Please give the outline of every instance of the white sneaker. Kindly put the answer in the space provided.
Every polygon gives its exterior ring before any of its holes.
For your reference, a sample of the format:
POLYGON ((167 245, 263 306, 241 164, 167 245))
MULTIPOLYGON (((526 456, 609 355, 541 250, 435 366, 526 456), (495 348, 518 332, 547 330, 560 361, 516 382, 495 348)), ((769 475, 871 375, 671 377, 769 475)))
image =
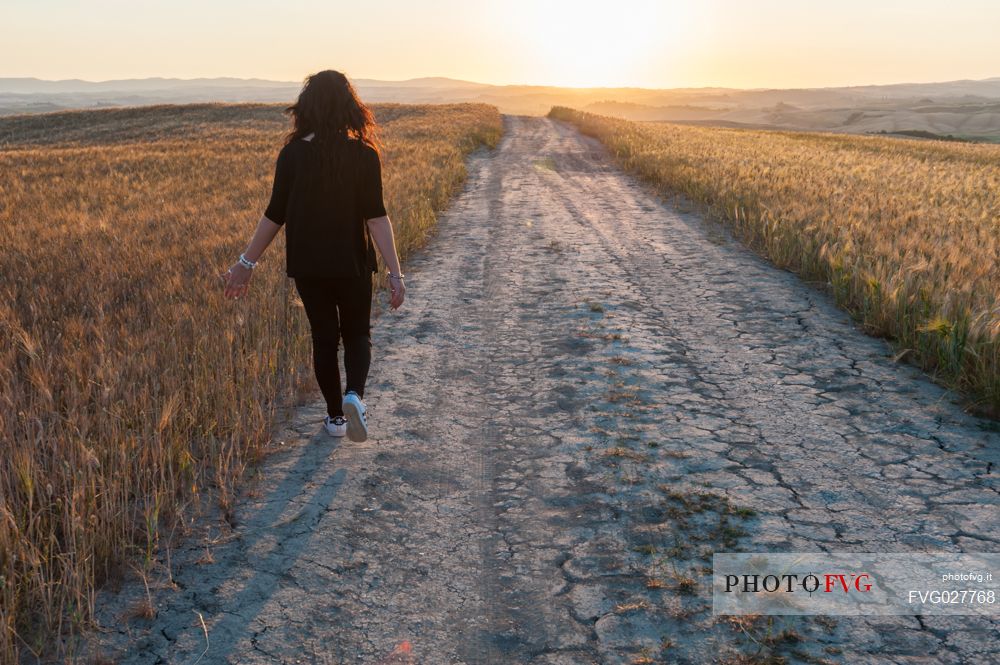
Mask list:
POLYGON ((347 431, 347 421, 343 416, 331 417, 327 415, 324 420, 324 426, 328 434, 333 437, 342 437, 346 435, 347 431))
POLYGON ((367 432, 366 409, 364 402, 361 399, 354 391, 348 391, 344 397, 342 404, 343 410, 347 418, 347 435, 353 442, 363 442, 367 440, 367 432))

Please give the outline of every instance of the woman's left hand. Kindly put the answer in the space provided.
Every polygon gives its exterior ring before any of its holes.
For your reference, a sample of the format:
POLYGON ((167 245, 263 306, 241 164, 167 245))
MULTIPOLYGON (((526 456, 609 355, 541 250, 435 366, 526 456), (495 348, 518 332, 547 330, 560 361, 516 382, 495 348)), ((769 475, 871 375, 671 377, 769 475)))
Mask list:
POLYGON ((224 295, 228 298, 237 298, 247 293, 251 276, 253 271, 237 262, 228 271, 222 275, 225 285, 224 295))
POLYGON ((405 296, 405 285, 402 278, 389 277, 388 281, 390 289, 390 308, 394 310, 399 308, 403 303, 405 296))

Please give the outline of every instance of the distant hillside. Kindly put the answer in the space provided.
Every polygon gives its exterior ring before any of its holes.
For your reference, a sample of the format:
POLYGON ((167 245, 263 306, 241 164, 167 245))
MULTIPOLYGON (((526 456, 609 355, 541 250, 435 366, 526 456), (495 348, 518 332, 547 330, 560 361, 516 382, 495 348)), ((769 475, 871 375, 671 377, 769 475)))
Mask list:
POLYGON ((858 134, 881 133, 931 137, 952 136, 959 139, 1000 142, 1000 101, 963 103, 959 101, 936 103, 924 100, 916 105, 905 101, 890 104, 827 108, 804 108, 784 103, 766 107, 745 107, 717 108, 693 106, 652 106, 614 102, 603 102, 582 106, 581 110, 638 121, 663 121, 761 129, 791 129, 809 131, 828 131, 858 134))
MULTIPOLYGON (((428 77, 399 81, 360 79, 353 80, 363 98, 371 102, 428 103, 475 102, 491 104, 506 113, 543 115, 553 106, 566 106, 636 120, 659 120, 753 127, 852 132, 925 132, 982 140, 1000 140, 1000 77, 979 80, 807 89, 768 89, 690 88, 666 89, 628 88, 570 88, 518 85, 493 85, 440 77, 428 77)), ((301 87, 301 82, 258 79, 218 78, 188 79, 156 78, 93 82, 79 80, 49 81, 32 78, 0 78, 0 115, 47 112, 61 109, 208 102, 292 102, 301 87)))
MULTIPOLYGON (((112 106, 135 106, 166 103, 227 102, 291 102, 299 91, 303 82, 256 79, 218 78, 183 79, 159 77, 92 82, 76 79, 51 81, 34 78, 0 78, 0 115, 65 109, 96 108, 112 106)), ((464 101, 476 91, 494 86, 439 77, 429 77, 402 81, 382 81, 370 79, 354 79, 355 86, 372 102, 393 101, 416 103, 426 100, 432 102, 464 101)))

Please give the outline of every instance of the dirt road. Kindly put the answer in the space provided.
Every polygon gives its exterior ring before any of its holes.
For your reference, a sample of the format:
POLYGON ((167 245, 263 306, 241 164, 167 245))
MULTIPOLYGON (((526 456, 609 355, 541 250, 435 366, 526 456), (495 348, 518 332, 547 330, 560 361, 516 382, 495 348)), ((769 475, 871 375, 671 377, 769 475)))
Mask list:
POLYGON ((507 116, 499 149, 473 157, 467 187, 440 222, 438 234, 408 268, 409 298, 403 310, 380 318, 374 341, 376 360, 369 386, 372 440, 335 444, 320 433, 320 404, 301 410, 253 496, 239 506, 237 532, 210 549, 198 543, 172 555, 178 590, 157 592, 158 617, 112 623, 124 600, 106 605, 107 645, 128 646, 121 663, 480 663, 722 662, 740 655, 783 655, 793 662, 974 662, 1000 652, 997 621, 928 617, 796 619, 739 623, 712 618, 704 556, 714 550, 859 551, 997 551, 1000 519, 997 479, 1000 436, 988 423, 968 417, 914 369, 892 363, 887 346, 858 332, 827 298, 747 252, 710 225, 665 206, 613 166, 599 144, 549 119, 507 116))

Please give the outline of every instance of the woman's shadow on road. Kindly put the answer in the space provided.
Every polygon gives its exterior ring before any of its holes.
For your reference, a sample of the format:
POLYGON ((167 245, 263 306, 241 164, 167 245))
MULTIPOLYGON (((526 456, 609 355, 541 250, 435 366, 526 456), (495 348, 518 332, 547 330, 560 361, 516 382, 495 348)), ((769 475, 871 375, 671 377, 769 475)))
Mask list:
POLYGON ((257 636, 269 626, 260 616, 261 611, 284 585, 290 583, 289 574, 313 539, 323 514, 327 512, 347 477, 347 468, 337 468, 334 453, 339 447, 321 428, 305 442, 277 455, 287 455, 286 459, 271 458, 265 468, 270 478, 262 480, 263 490, 259 496, 242 500, 236 509, 238 518, 234 533, 212 551, 213 564, 188 566, 177 571, 175 581, 184 589, 183 600, 172 604, 161 614, 162 634, 169 639, 172 632, 177 647, 201 662, 241 662, 242 654, 260 651, 256 644, 257 636))

